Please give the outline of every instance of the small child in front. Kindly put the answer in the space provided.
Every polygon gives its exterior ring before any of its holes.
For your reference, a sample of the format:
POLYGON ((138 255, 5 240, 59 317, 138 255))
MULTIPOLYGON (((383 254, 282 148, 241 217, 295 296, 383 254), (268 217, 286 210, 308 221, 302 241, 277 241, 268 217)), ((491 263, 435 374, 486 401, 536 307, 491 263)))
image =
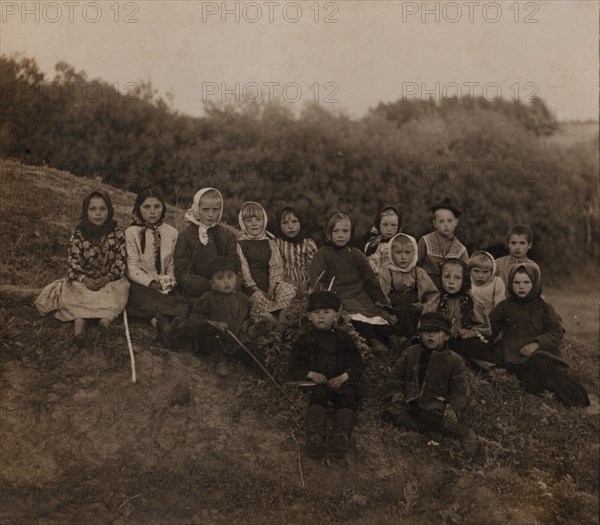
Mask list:
POLYGON ((439 440, 438 434, 445 434, 458 439, 466 456, 472 458, 478 453, 479 445, 476 434, 459 421, 460 413, 466 404, 469 394, 468 371, 462 359, 448 347, 451 325, 450 320, 439 312, 423 313, 419 322, 418 331, 421 342, 408 348, 401 356, 393 370, 388 392, 392 394, 383 413, 383 420, 402 429, 413 430, 430 434, 433 440, 439 440))
POLYGON ((569 407, 584 407, 590 404, 587 392, 567 371, 568 365, 563 358, 559 348, 564 332, 560 318, 552 306, 541 297, 541 278, 539 269, 536 264, 524 263, 512 268, 509 275, 508 299, 500 303, 493 311, 490 318, 493 342, 500 335, 500 344, 507 370, 516 374, 526 391, 537 394, 547 391, 554 393, 558 401, 569 407))
POLYGON ((390 259, 386 267, 382 268, 379 274, 379 282, 384 293, 389 297, 392 308, 392 312, 398 321, 393 327, 394 334, 409 339, 416 335, 418 322, 421 314, 425 312, 435 311, 440 299, 440 293, 424 269, 417 266, 418 249, 416 240, 407 234, 399 233, 389 241, 390 259))
POLYGON ((485 251, 477 251, 472 254, 469 260, 470 277, 471 283, 470 293, 472 298, 482 306, 484 311, 488 316, 496 305, 505 299, 506 293, 505 285, 501 278, 496 275, 496 264, 492 255, 485 251))
POLYGON ((316 383, 310 394, 310 405, 307 411, 304 424, 307 438, 307 453, 314 458, 322 458, 326 450, 326 433, 327 409, 331 403, 335 412, 332 437, 329 441, 329 450, 334 457, 342 458, 347 451, 354 422, 354 414, 359 401, 358 384, 364 369, 363 360, 351 336, 345 331, 335 326, 341 304, 336 294, 328 291, 312 292, 309 297, 307 311, 310 324, 294 343, 290 361, 290 376, 294 379, 308 379, 316 383))
MULTIPOLYGON (((501 257, 496 260, 497 270, 497 274, 503 281, 507 290, 509 290, 509 274, 511 269, 518 264, 527 263, 535 265, 539 271, 539 266, 533 261, 527 257, 527 253, 531 248, 533 244, 533 231, 528 226, 516 224, 510 227, 506 235, 506 243, 509 251, 509 255, 501 257)), ((509 292, 505 295, 508 299, 509 292)))
POLYGON ((226 360, 226 354, 233 353, 239 346, 227 331, 233 333, 238 339, 245 340, 249 324, 250 306, 250 301, 241 291, 237 291, 237 265, 232 261, 224 257, 217 257, 211 262, 208 272, 211 277, 210 282, 212 289, 206 292, 194 303, 190 318, 187 325, 196 331, 196 338, 195 342, 199 351, 214 356, 217 376, 226 377, 229 373, 226 360))
POLYGON ((468 262, 468 253, 466 247, 455 237, 454 233, 459 222, 459 218, 462 213, 447 197, 442 202, 431 207, 432 220, 435 231, 425 235, 418 240, 418 265, 423 267, 437 287, 441 292, 441 267, 446 259, 453 258, 459 259, 466 263, 468 262))

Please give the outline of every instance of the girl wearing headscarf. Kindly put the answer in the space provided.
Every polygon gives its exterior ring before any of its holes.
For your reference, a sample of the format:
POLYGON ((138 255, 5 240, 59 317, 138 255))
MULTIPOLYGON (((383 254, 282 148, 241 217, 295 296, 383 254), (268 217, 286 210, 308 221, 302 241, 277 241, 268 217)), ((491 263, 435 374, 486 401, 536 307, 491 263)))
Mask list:
POLYGON ((238 241, 237 251, 241 264, 243 283, 243 290, 250 298, 252 304, 251 315, 253 320, 265 319, 272 322, 276 319, 271 315, 288 307, 295 294, 295 288, 289 283, 284 281, 284 266, 279 249, 273 235, 266 230, 267 220, 267 213, 259 203, 249 201, 243 204, 239 213, 238 220, 243 237, 238 241))
POLYGON ((488 316, 496 305, 506 298, 506 291, 504 283, 500 277, 496 275, 497 270, 495 260, 491 254, 485 251, 475 251, 469 259, 471 287, 470 292, 473 299, 481 304, 485 312, 488 316))
POLYGON ((239 262, 236 251, 236 235, 232 230, 220 224, 223 212, 223 197, 217 189, 208 187, 201 190, 195 194, 191 208, 185 214, 186 221, 190 223, 177 238, 174 255, 174 271, 175 277, 185 296, 189 298, 197 298, 210 289, 209 265, 218 257, 224 257, 234 262, 239 269, 239 262))
POLYGON ((313 289, 330 289, 338 294, 342 304, 342 309, 348 313, 356 329, 367 341, 375 351, 385 351, 384 342, 389 342, 390 329, 387 312, 382 308, 389 305, 389 300, 383 292, 375 275, 365 255, 359 249, 349 246, 353 231, 350 215, 343 212, 336 212, 329 219, 326 229, 327 244, 318 250, 310 265, 311 284, 313 289))
POLYGON ((554 393, 558 401, 569 407, 584 407, 590 404, 587 392, 567 371, 568 365, 561 353, 560 346, 564 331, 560 318, 552 306, 542 298, 540 268, 534 263, 523 263, 515 266, 509 272, 508 298, 495 307, 490 317, 493 342, 500 336, 499 343, 507 370, 515 373, 527 392, 539 394, 545 391, 554 393))
POLYGON ((85 344, 86 319, 99 319, 99 339, 105 339, 111 322, 123 311, 128 299, 129 283, 125 277, 126 261, 125 236, 113 218, 114 210, 108 194, 95 190, 83 200, 81 219, 69 241, 69 252, 66 278, 52 283, 44 288, 34 303, 42 315, 53 312, 56 318, 62 321, 74 321, 74 343, 78 346, 85 344))
POLYGON ((379 273, 379 282, 384 293, 389 297, 393 314, 399 321, 393 326, 394 334, 409 339, 417 334, 417 326, 421 313, 435 311, 440 298, 440 293, 428 274, 422 268, 417 266, 418 253, 417 242, 413 237, 399 232, 389 242, 389 262, 379 273))
POLYGON ((284 263, 284 280, 292 284, 300 294, 308 290, 309 273, 308 269, 311 261, 318 248, 313 239, 308 236, 306 224, 302 212, 294 207, 286 206, 277 213, 275 227, 276 241, 284 263))
POLYGON ((375 219, 374 224, 370 231, 369 236, 364 246, 364 252, 367 257, 372 268, 376 275, 389 263, 389 240, 401 231, 402 223, 402 215, 398 208, 391 206, 387 206, 380 210, 375 219))
POLYGON ((174 272, 173 255, 178 234, 175 228, 164 222, 167 206, 162 192, 156 186, 143 189, 137 196, 133 210, 133 220, 130 227, 125 232, 127 255, 127 275, 130 281, 130 291, 127 312, 131 316, 150 320, 155 325, 157 314, 185 316, 187 309, 187 301, 174 290, 176 283, 174 272))

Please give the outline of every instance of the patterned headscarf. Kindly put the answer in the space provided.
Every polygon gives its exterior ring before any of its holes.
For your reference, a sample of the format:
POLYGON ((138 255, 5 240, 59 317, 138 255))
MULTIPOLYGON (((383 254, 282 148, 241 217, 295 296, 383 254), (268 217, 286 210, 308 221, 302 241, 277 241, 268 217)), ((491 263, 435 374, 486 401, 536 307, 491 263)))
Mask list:
POLYGON ((221 221, 223 213, 223 205, 224 203, 222 195, 216 188, 208 187, 200 190, 194 195, 192 206, 185 212, 185 220, 198 226, 199 236, 200 242, 204 245, 208 245, 208 229, 212 228, 221 221), (200 200, 207 192, 215 192, 221 200, 221 209, 217 220, 215 224, 211 226, 208 226, 202 223, 199 217, 199 210, 200 200))
POLYGON ((370 231, 370 236, 364 247, 364 253, 368 256, 375 253, 380 244, 384 244, 390 241, 390 238, 385 237, 381 232, 380 229, 381 222, 384 215, 389 215, 385 212, 394 212, 398 218, 398 232, 400 232, 402 228, 402 214, 395 206, 387 206, 380 210, 375 219, 374 224, 370 231))
POLYGON ((117 225, 116 221, 113 219, 114 213, 114 209, 108 194, 98 191, 94 191, 84 198, 82 205, 82 215, 77 228, 81 231, 83 238, 91 242, 97 242, 105 235, 114 231, 117 225), (95 197, 100 197, 105 203, 107 208, 108 214, 106 221, 102 225, 98 226, 91 223, 88 218, 88 210, 91 199, 95 197))
POLYGON ((442 313, 447 314, 447 306, 449 297, 459 296, 459 306, 463 325, 468 322, 471 317, 474 307, 473 300, 469 292, 471 286, 470 277, 470 270, 468 265, 459 259, 453 258, 449 258, 444 261, 441 268, 441 274, 447 265, 452 264, 459 265, 463 270, 463 280, 461 288, 456 294, 451 295, 442 288, 440 301, 437 310, 442 313))
POLYGON ((164 196, 158 187, 146 187, 137 195, 132 214, 133 218, 132 225, 140 227, 140 242, 142 253, 145 253, 146 243, 146 234, 147 230, 152 230, 154 238, 154 255, 155 267, 158 274, 162 274, 161 261, 161 240, 159 228, 163 221, 166 214, 166 202, 164 196), (150 224, 142 218, 141 207, 146 200, 153 197, 160 201, 162 205, 162 212, 158 221, 154 224, 150 224))

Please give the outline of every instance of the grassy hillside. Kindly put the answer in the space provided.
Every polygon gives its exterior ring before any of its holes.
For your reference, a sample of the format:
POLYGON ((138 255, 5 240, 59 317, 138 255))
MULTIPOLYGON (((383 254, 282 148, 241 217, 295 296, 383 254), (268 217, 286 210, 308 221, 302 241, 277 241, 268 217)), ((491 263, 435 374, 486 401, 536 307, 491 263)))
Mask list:
MULTIPOLYGON (((301 393, 286 387, 297 408, 292 407, 262 375, 240 362, 231 377, 218 381, 206 359, 162 349, 145 323, 131 323, 140 382, 132 385, 122 322, 112 325, 108 352, 93 347, 78 351, 70 345, 71 325, 40 316, 29 301, 2 289, 0 372, 2 404, 0 432, 0 523, 280 524, 288 523, 411 524, 598 524, 598 348, 567 341, 564 349, 572 363, 574 372, 594 393, 594 406, 584 410, 567 410, 550 398, 524 395, 513 378, 501 372, 471 378, 472 394, 465 418, 482 437, 483 451, 477 462, 466 462, 456 441, 446 440, 438 447, 429 447, 425 436, 398 431, 379 422, 378 392, 391 360, 374 356, 361 344, 368 367, 369 394, 359 414, 351 454, 342 462, 326 467, 302 457, 300 473, 296 439, 302 443, 301 419, 304 403, 301 393)), ((4 162, 0 167, 1 246, 0 283, 38 288, 65 274, 66 244, 80 213, 80 201, 92 188, 108 189, 120 224, 127 225, 134 195, 65 172, 4 162)), ((290 345, 298 332, 296 322, 283 332, 271 334, 261 342, 264 359, 280 380, 290 345)), ((181 229, 182 210, 170 209, 167 220, 181 229)), ((298 321, 303 305, 296 304, 291 317, 298 321)))

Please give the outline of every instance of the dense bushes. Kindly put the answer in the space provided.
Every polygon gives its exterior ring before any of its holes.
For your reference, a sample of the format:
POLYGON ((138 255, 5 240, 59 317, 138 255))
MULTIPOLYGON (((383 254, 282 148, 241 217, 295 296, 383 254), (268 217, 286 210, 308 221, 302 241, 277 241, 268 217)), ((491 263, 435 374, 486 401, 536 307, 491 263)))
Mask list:
POLYGON ((544 138, 555 130, 558 124, 542 101, 530 104, 463 98, 456 102, 403 101, 380 105, 358 121, 311 104, 297 114, 280 104, 224 106, 207 105, 205 118, 193 118, 176 113, 146 84, 122 86, 120 91, 105 81, 91 79, 64 63, 57 64, 54 79, 46 79, 33 60, 2 57, 0 64, 3 81, 0 120, 0 154, 31 164, 45 164, 134 191, 149 183, 161 185, 173 201, 187 205, 195 190, 208 183, 221 188, 227 199, 226 220, 233 222, 242 200, 260 200, 272 214, 284 201, 303 206, 310 214, 318 238, 327 215, 340 207, 352 213, 359 234, 367 230, 378 207, 388 203, 398 204, 405 214, 404 230, 418 236, 430 229, 427 206, 449 195, 465 210, 457 235, 471 248, 487 248, 498 254, 502 249, 504 233, 513 222, 529 223, 537 233, 533 255, 550 271, 598 253, 598 200, 596 180, 598 169, 598 141, 562 148, 544 138))

